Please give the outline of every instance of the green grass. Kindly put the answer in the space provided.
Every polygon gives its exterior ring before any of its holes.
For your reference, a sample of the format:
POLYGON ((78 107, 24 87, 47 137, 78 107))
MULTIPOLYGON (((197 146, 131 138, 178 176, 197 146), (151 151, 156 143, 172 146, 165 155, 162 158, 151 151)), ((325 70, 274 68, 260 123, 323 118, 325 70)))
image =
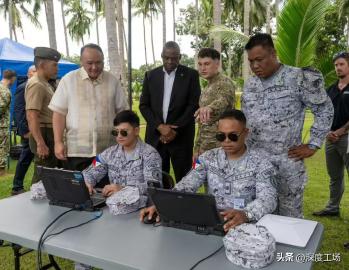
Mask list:
MULTIPOLYGON (((320 221, 325 227, 321 250, 318 251, 323 254, 328 253, 340 253, 341 258, 341 262, 329 262, 315 263, 313 270, 344 270, 349 269, 349 252, 343 249, 343 242, 349 241, 349 214, 348 205, 349 201, 348 190, 346 190, 343 197, 340 217, 322 218, 316 218, 311 215, 312 212, 323 208, 327 202, 329 190, 328 187, 329 181, 327 175, 323 148, 311 158, 305 161, 309 178, 308 183, 306 187, 304 199, 304 210, 305 218, 320 221)), ((11 161, 9 174, 0 178, 0 199, 9 196, 11 190, 16 161, 11 161)), ((0 248, 0 270, 14 269, 12 253, 10 248, 0 248)), ((30 270, 35 268, 36 264, 34 251, 21 259, 22 270, 26 269, 30 270)), ((62 269, 73 269, 72 261, 56 258, 62 269)), ((28 191, 31 178, 34 169, 31 167, 25 179, 25 187, 28 191)), ((308 114, 305 123, 305 130, 309 130, 312 122, 312 117, 308 114)), ((307 138, 309 136, 309 132, 304 132, 307 138)), ((144 137, 144 126, 141 133, 144 137)), ((138 106, 138 103, 133 106, 138 106)))

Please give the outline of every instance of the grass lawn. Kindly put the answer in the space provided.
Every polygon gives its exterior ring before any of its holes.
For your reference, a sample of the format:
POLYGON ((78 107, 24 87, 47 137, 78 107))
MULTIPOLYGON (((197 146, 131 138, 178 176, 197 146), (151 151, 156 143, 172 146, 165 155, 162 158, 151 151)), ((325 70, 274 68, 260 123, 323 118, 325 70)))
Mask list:
MULTIPOLYGON (((343 241, 349 241, 349 215, 348 204, 349 202, 348 189, 345 193, 342 202, 341 213, 340 217, 322 218, 315 218, 310 214, 315 210, 319 210, 326 204, 328 197, 328 179, 325 166, 324 151, 322 148, 311 158, 306 161, 306 165, 309 177, 308 183, 306 187, 304 199, 304 210, 305 218, 310 219, 314 219, 320 222, 325 226, 325 230, 323 238, 322 246, 319 252, 323 254, 327 254, 340 253, 341 258, 341 262, 325 262, 315 263, 313 270, 344 270, 349 269, 349 252, 343 249, 343 241)), ((8 197, 11 191, 12 181, 16 163, 15 161, 11 161, 9 174, 0 178, 0 199, 8 197)), ((14 269, 12 251, 9 247, 4 248, 0 248, 0 270, 14 269)), ((21 258, 21 270, 27 269, 30 270, 35 269, 36 266, 35 253, 33 252, 21 258)), ((62 269, 73 269, 73 264, 69 260, 57 259, 62 269)), ((25 182, 25 189, 29 189, 30 180, 33 172, 32 166, 26 177, 25 182)), ((311 116, 307 116, 305 123, 305 130, 309 130, 312 120, 311 116)), ((144 136, 144 128, 142 128, 141 136, 144 136)), ((144 118, 140 121, 144 124, 144 118)), ((139 104, 135 102, 135 107, 139 104)), ((25 230, 25 223, 23 227, 25 230)))

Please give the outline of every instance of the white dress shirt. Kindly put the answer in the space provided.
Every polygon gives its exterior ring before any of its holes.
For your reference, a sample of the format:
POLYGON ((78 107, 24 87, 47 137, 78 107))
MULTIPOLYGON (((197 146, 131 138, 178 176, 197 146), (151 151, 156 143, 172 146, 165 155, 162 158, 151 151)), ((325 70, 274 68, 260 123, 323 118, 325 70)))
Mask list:
POLYGON ((163 111, 163 119, 165 124, 166 122, 167 117, 168 113, 168 110, 170 102, 175 75, 177 69, 173 70, 169 75, 166 70, 163 67, 164 75, 164 88, 163 103, 162 107, 163 111))

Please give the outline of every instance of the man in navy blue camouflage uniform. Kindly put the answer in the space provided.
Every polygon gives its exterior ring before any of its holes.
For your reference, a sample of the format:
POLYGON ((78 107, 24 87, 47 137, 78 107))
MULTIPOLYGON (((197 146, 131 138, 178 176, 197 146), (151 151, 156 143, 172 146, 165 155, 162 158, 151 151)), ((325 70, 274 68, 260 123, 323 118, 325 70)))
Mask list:
POLYGON ((245 84, 241 104, 248 121, 248 127, 251 131, 247 143, 250 148, 265 152, 270 156, 272 164, 276 167, 277 175, 276 179, 278 195, 278 213, 281 215, 302 218, 303 193, 307 178, 304 163, 304 159, 312 156, 321 146, 332 124, 333 112, 333 106, 324 88, 324 83, 321 73, 310 68, 298 68, 285 65, 278 61, 271 36, 267 34, 257 34, 251 37, 245 48, 247 50, 250 66, 254 74, 245 84), (309 108, 314 116, 314 122, 310 130, 310 138, 308 143, 302 144, 302 132, 306 108, 309 108))

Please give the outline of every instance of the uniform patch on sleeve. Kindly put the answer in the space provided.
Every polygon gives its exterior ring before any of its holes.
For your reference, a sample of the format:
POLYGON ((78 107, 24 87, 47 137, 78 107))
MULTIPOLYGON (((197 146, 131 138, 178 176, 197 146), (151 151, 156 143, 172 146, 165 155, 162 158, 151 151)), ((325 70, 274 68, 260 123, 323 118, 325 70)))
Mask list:
POLYGON ((92 163, 93 167, 97 167, 101 165, 102 165, 102 163, 98 155, 97 155, 95 159, 94 159, 92 163))

